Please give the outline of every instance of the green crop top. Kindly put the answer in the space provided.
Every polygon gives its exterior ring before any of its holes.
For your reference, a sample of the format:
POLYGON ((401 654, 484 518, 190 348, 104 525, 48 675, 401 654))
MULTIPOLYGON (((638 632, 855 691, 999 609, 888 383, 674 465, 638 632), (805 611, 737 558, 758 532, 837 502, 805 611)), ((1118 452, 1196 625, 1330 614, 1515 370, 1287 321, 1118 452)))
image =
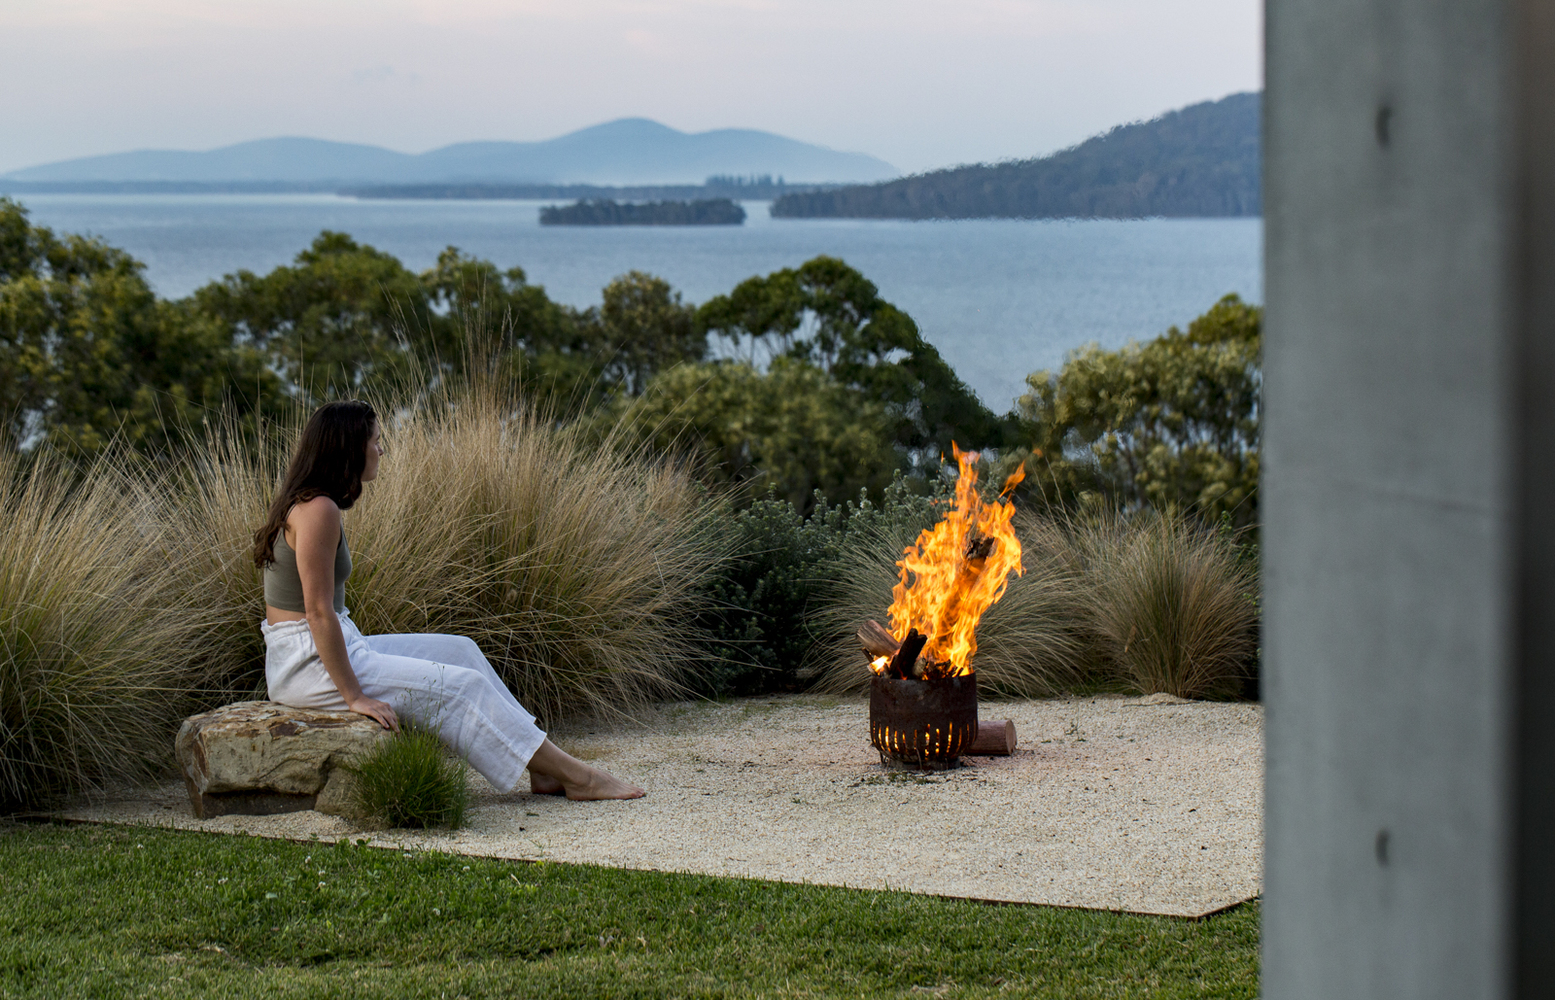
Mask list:
MULTIPOLYGON (((307 613, 295 552, 286 541, 284 529, 277 533, 273 550, 273 561, 263 569, 264 598, 267 605, 278 609, 300 613, 307 613)), ((337 613, 345 610, 345 584, 352 571, 352 560, 342 526, 340 538, 335 555, 333 607, 337 613)))

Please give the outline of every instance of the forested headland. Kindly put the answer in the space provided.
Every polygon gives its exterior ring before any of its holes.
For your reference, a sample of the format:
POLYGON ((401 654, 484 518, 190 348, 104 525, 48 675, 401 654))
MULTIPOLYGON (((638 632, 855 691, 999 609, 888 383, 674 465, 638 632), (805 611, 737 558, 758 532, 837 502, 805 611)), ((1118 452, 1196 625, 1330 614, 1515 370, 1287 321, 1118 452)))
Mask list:
POLYGON ((1099 218, 1260 216, 1260 93, 1244 93, 1174 111, 1148 122, 1118 126, 1075 147, 1042 158, 955 167, 874 184, 781 195, 771 205, 772 216, 787 218, 834 217, 925 219, 999 218, 1099 218))

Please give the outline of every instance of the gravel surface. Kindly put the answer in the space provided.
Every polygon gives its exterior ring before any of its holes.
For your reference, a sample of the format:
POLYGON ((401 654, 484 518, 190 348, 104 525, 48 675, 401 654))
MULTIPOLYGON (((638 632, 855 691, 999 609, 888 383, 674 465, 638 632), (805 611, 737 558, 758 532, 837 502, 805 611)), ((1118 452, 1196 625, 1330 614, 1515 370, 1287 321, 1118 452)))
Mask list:
POLYGON ((928 775, 884 770, 867 741, 867 704, 863 699, 787 696, 720 703, 671 703, 656 707, 639 726, 558 728, 550 735, 565 749, 645 787, 647 798, 629 802, 580 803, 529 794, 500 795, 478 777, 468 828, 454 832, 360 831, 344 820, 309 811, 276 816, 193 820, 182 784, 129 793, 61 812, 63 819, 138 823, 288 838, 369 836, 374 844, 520 859, 583 863, 1183 916, 1204 915, 1261 893, 1262 709, 1257 705, 1107 697, 983 703, 983 718, 1014 718, 1020 743, 1013 757, 965 758, 968 767, 928 775))

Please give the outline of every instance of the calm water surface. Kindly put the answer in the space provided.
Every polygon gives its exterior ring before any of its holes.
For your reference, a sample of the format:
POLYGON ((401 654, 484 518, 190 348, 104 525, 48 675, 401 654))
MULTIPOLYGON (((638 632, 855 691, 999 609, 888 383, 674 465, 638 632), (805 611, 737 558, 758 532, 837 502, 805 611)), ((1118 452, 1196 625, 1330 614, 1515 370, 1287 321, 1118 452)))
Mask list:
POLYGON ((329 195, 27 195, 20 198, 37 222, 63 232, 93 233, 137 256, 160 295, 177 298, 224 274, 245 268, 259 273, 289 261, 323 229, 342 230, 423 270, 448 244, 506 267, 519 266, 558 301, 581 307, 599 302, 599 290, 615 276, 635 268, 662 276, 697 303, 750 278, 824 254, 841 257, 877 284, 883 296, 907 311, 963 378, 997 411, 1007 409, 1029 372, 1058 365, 1069 350, 1092 341, 1112 348, 1187 322, 1227 292, 1262 301, 1260 219, 912 222, 860 220, 772 220, 764 203, 747 203, 748 222, 740 227, 540 227, 537 202, 361 201, 329 195))

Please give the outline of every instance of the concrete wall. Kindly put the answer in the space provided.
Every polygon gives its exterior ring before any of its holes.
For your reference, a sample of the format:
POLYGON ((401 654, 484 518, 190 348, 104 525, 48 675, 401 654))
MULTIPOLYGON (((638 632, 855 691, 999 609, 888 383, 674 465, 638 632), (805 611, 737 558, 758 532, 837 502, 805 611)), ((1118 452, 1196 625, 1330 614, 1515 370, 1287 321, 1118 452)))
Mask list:
POLYGON ((1450 998, 1555 996, 1544 951, 1555 955, 1549 817, 1555 761, 1536 714, 1551 706, 1552 644, 1555 493, 1548 470, 1555 461, 1555 319, 1549 138, 1555 41, 1545 0, 1269 0, 1265 124, 1266 288, 1264 510, 1265 681, 1268 769, 1264 991, 1268 998, 1450 998))

